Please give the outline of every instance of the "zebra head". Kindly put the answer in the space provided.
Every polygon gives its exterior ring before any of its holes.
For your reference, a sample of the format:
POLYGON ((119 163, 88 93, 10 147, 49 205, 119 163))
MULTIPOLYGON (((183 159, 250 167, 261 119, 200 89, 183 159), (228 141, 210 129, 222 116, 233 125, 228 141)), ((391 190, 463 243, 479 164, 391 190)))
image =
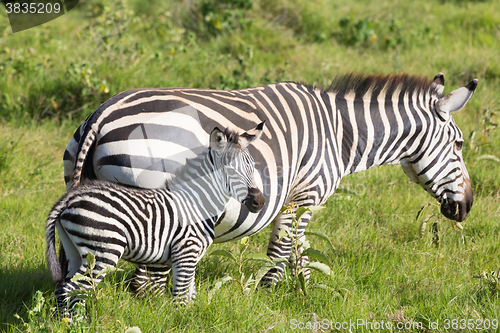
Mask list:
POLYGON ((264 126, 264 121, 254 129, 246 132, 242 134, 238 134, 227 129, 223 132, 216 127, 212 132, 210 136, 210 151, 215 170, 221 170, 227 192, 238 201, 246 206, 250 212, 255 213, 259 212, 264 206, 266 199, 262 192, 257 188, 254 178, 254 172, 255 168, 254 161, 247 148, 248 145, 261 137, 264 126))
POLYGON ((440 73, 434 79, 428 91, 430 93, 429 108, 433 115, 428 133, 431 137, 427 144, 422 145, 424 148, 412 157, 401 160, 402 168, 409 178, 420 185, 441 203, 441 213, 448 218, 460 222, 465 219, 473 204, 473 196, 469 176, 465 166, 462 154, 463 137, 462 133, 453 120, 451 113, 461 110, 466 104, 472 95, 477 85, 477 79, 472 81, 466 86, 458 89, 445 96, 441 96, 444 89, 444 76, 440 73))

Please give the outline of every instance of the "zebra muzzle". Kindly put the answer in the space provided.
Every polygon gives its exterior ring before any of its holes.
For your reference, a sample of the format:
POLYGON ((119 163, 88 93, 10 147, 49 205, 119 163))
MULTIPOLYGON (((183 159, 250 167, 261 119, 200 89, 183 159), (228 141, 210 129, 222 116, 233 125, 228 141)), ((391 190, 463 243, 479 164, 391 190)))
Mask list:
POLYGON ((263 207, 266 201, 266 199, 262 192, 257 188, 249 188, 247 197, 246 197, 242 203, 246 206, 249 211, 253 213, 258 213, 263 207))
POLYGON ((462 201, 454 201, 444 200, 441 206, 441 213, 446 217, 450 219, 455 221, 460 222, 464 221, 470 210, 472 206, 472 200, 470 201, 466 200, 462 201))
POLYGON ((460 222, 464 221, 471 209, 473 204, 473 194, 471 185, 470 181, 467 177, 465 180, 465 186, 464 195, 462 199, 456 201, 446 198, 442 201, 441 206, 441 213, 446 217, 450 219, 455 221, 460 222))

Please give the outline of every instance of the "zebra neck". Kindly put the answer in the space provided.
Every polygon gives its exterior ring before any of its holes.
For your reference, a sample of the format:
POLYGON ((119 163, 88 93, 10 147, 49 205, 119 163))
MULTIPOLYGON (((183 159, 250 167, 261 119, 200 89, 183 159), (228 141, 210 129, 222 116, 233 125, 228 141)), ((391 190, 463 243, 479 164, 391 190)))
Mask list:
POLYGON ((221 215, 229 199, 229 194, 225 188, 222 171, 216 169, 210 160, 207 153, 202 157, 188 160, 185 166, 181 168, 171 180, 167 184, 172 195, 178 198, 186 205, 196 210, 199 214, 198 218, 205 220, 217 217, 221 215))
POLYGON ((412 154, 424 139, 424 121, 428 122, 432 117, 428 115, 425 106, 427 96, 423 94, 416 94, 412 96, 394 93, 390 96, 378 96, 374 98, 367 96, 357 98, 353 95, 331 95, 332 105, 336 107, 337 112, 333 112, 334 116, 333 123, 336 129, 332 138, 333 144, 340 149, 340 162, 343 166, 343 172, 342 176, 363 171, 376 166, 392 164, 398 164, 401 159, 412 154))

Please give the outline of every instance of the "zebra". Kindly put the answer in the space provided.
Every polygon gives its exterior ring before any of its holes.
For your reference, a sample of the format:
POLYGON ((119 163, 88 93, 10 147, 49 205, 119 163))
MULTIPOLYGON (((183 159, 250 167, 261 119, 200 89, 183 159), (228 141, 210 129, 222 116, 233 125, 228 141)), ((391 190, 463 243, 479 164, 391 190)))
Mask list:
MULTIPOLYGON (((79 173, 75 172, 74 186, 60 198, 48 215, 46 223, 47 261, 50 273, 56 284, 56 303, 61 314, 65 314, 67 302, 71 312, 75 303, 83 301, 70 294, 71 290, 91 288, 88 281, 72 281, 74 274, 88 275, 96 284, 100 282, 109 268, 114 268, 120 258, 136 264, 145 265, 153 270, 159 267, 161 271, 172 270, 173 282, 172 294, 176 302, 187 302, 195 298, 194 274, 196 266, 214 240, 214 225, 222 213, 230 197, 245 205, 251 212, 258 213, 263 206, 265 198, 254 182, 254 161, 247 148, 249 144, 259 139, 264 128, 263 122, 254 129, 239 135, 227 129, 223 132, 216 128, 211 133, 208 151, 194 159, 188 160, 164 188, 154 189, 132 188, 106 181, 92 180, 80 184, 79 173), (66 256, 70 260, 65 270, 57 259, 55 248, 55 233, 56 227, 66 256), (86 259, 90 252, 97 258, 91 277, 86 259)), ((149 284, 143 276, 135 281, 137 290, 145 291, 149 284)), ((152 287, 160 287, 161 281, 155 280, 152 287)), ((79 160, 83 162, 86 152, 82 151, 79 160)), ((89 137, 96 134, 94 130, 89 137)))
MULTIPOLYGON (((75 132, 64 153, 64 172, 66 185, 70 187, 76 157, 83 146, 89 147, 89 158, 83 163, 83 176, 90 179, 98 178, 140 187, 158 187, 200 149, 207 146, 207 132, 215 126, 230 126, 239 129, 254 125, 264 120, 268 124, 260 141, 250 150, 256 161, 256 180, 266 197, 266 203, 258 214, 253 213, 234 200, 230 200, 221 220, 215 227, 215 243, 234 240, 255 234, 273 222, 267 253, 270 258, 290 258, 291 240, 285 237, 279 240, 279 231, 291 225, 291 214, 280 213, 283 206, 293 203, 296 208, 323 204, 334 193, 343 177, 381 165, 400 164, 407 176, 432 195, 441 205, 441 213, 450 220, 463 221, 472 207, 473 197, 470 180, 462 155, 463 135, 450 114, 462 109, 471 97, 478 83, 476 79, 444 96, 444 76, 441 72, 432 79, 408 74, 367 75, 350 73, 336 77, 328 89, 323 89, 294 82, 283 82, 247 89, 223 91, 217 90, 178 88, 132 89, 117 94, 97 108, 75 132), (97 136, 89 143, 84 139, 92 126, 97 126, 97 136)), ((270 270, 261 282, 264 286, 280 282, 285 265, 281 263, 270 270)), ((312 215, 304 214, 299 230, 301 238, 312 215)))

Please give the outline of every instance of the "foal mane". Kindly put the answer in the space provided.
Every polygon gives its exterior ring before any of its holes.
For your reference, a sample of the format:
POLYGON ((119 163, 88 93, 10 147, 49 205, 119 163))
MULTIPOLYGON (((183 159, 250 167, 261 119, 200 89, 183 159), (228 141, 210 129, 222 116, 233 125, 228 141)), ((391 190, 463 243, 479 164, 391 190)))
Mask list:
MULTIPOLYGON (((186 164, 177 169, 171 179, 166 181, 165 184, 167 189, 170 189, 169 184, 173 184, 191 180, 184 178, 189 170, 199 170, 199 166, 206 157, 207 159, 207 154, 210 154, 209 150, 201 146, 197 153, 198 156, 191 158, 186 159, 186 164)), ((228 128, 223 129, 223 134, 227 137, 227 143, 238 144, 239 139, 240 135, 236 132, 228 128)), ((197 176, 202 177, 205 175, 202 173, 198 173, 197 176)))

